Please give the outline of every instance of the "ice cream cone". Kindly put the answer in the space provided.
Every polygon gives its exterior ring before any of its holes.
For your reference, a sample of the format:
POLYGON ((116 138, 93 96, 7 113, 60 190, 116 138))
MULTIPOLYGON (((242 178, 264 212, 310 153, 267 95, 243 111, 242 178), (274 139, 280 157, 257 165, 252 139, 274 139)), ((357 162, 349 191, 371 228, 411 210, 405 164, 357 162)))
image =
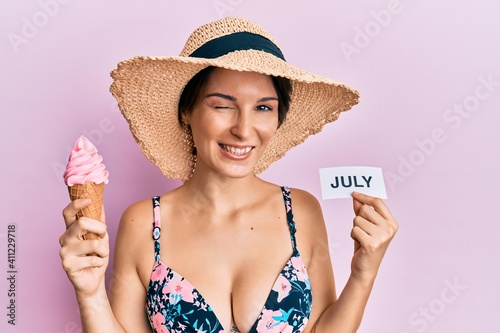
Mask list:
MULTIPOLYGON (((77 218, 86 217, 103 222, 101 218, 104 194, 104 187, 108 182, 109 173, 102 162, 102 156, 98 155, 97 148, 83 135, 79 137, 70 153, 66 169, 63 176, 65 183, 68 187, 69 194, 72 201, 78 199, 87 198, 91 198, 91 204, 77 213, 77 218)), ((92 239, 100 239, 97 235, 92 233, 88 233, 82 236, 85 240, 92 239)))
MULTIPOLYGON (((77 215, 78 218, 82 217, 86 217, 101 221, 101 216, 103 204, 104 194, 104 190, 105 182, 98 184, 91 182, 87 182, 83 184, 75 184, 72 186, 68 186, 69 195, 71 200, 86 198, 91 198, 91 204, 78 212, 77 215)), ((85 240, 92 239, 98 239, 98 236, 93 233, 88 233, 83 236, 85 240)))

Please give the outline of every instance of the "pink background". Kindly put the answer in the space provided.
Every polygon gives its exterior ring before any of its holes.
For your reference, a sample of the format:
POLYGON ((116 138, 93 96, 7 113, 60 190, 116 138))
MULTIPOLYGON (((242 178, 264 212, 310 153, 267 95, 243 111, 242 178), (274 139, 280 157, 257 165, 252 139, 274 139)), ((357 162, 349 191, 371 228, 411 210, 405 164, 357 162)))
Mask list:
MULTIPOLYGON (((96 1, 42 0, 38 1, 2 1, 0 5, 0 105, 2 181, 0 231, 0 332, 81 332, 74 293, 60 265, 58 238, 64 229, 61 210, 69 198, 61 177, 70 147, 80 134, 86 134, 98 147, 112 176, 106 192, 106 208, 111 240, 115 237, 118 221, 123 210, 134 201, 167 191, 180 183, 164 178, 156 167, 143 158, 108 90, 111 81, 109 74, 118 61, 137 55, 178 55, 188 34, 197 26, 230 14, 251 18, 265 26, 278 41, 289 62, 356 87, 362 94, 361 103, 268 169, 261 177, 277 183, 304 188, 321 198, 318 168, 353 164, 383 167, 388 188, 388 203, 401 226, 383 264, 359 332, 401 333, 428 332, 500 332, 499 212, 500 123, 500 4, 496 1, 337 1, 274 1, 226 0, 204 1, 96 1), (16 326, 7 325, 7 227, 16 223, 17 257, 16 326)), ((349 232, 353 215, 349 199, 321 201, 329 231, 331 252, 339 291, 347 279, 352 248, 349 232)))

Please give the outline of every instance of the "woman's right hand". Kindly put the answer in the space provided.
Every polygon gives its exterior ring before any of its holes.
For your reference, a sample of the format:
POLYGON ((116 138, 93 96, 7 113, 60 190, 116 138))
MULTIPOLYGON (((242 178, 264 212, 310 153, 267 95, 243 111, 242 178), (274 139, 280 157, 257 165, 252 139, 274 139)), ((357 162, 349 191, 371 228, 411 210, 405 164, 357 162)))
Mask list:
MULTIPOLYGON (((104 276, 109 260, 109 241, 106 224, 99 221, 84 217, 77 218, 77 212, 90 204, 90 199, 77 199, 68 204, 63 210, 63 215, 66 226, 66 230, 62 235, 59 240, 61 247, 60 254, 62 261, 62 265, 67 275, 74 287, 77 295, 85 297, 94 296, 104 283, 104 276), (99 239, 93 240, 84 240, 82 236, 88 232, 92 232, 99 236, 99 239)), ((101 220, 104 221, 104 208, 101 220)))

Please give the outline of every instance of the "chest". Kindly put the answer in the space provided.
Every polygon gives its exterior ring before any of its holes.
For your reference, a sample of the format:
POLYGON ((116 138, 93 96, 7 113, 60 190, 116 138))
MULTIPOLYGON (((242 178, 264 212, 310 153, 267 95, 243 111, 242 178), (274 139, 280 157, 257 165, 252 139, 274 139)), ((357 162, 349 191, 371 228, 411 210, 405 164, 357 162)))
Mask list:
MULTIPOLYGON (((254 288, 260 283, 257 275, 253 274, 255 283, 238 283, 233 289, 228 291, 223 288, 216 289, 204 284, 204 289, 198 288, 183 275, 161 262, 154 268, 147 294, 147 305, 148 313, 152 326, 159 331, 188 327, 195 330, 213 332, 229 332, 230 328, 237 327, 239 331, 253 333, 266 331, 271 328, 280 332, 301 332, 307 323, 310 313, 312 301, 311 289, 306 269, 298 253, 295 252, 286 262, 269 285, 264 288, 254 288)), ((225 285, 225 279, 215 278, 212 285, 225 285)), ((204 281, 211 280, 205 277, 204 281)))
MULTIPOLYGON (((192 313, 190 306, 213 310, 212 318, 227 330, 234 325, 244 332, 249 332, 263 312, 273 290, 283 297, 286 293, 291 291, 291 282, 282 274, 287 274, 289 278, 294 269, 291 258, 293 250, 290 231, 285 214, 275 214, 269 214, 246 216, 233 216, 225 221, 212 221, 213 217, 191 215, 191 220, 179 219, 174 222, 169 214, 162 215, 161 236, 159 240, 161 267, 156 267, 152 279, 169 281, 168 285, 159 282, 154 286, 157 300, 150 302, 157 304, 162 297, 165 308, 169 308, 181 299, 189 301, 183 304, 187 313, 192 313)), ((142 276, 144 282, 149 282, 150 271, 142 276)), ((175 307, 168 311, 177 311, 175 307)), ((304 283, 302 289, 306 288, 304 283)))

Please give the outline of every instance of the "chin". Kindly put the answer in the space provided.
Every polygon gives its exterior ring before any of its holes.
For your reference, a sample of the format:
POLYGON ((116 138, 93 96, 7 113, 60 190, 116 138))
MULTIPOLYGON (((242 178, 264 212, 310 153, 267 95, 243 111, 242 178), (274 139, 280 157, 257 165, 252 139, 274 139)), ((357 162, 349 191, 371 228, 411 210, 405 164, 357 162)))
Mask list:
POLYGON ((238 179, 255 176, 254 169, 257 163, 254 157, 243 161, 214 160, 209 163, 200 164, 197 166, 198 172, 205 173, 201 170, 206 170, 210 173, 213 173, 217 175, 222 177, 238 179))
POLYGON ((232 164, 228 164, 217 166, 219 167, 214 167, 214 171, 216 171, 219 175, 224 176, 230 178, 243 178, 251 176, 253 177, 254 173, 253 171, 256 163, 234 163, 236 164, 230 163, 232 164))
POLYGON ((228 170, 227 169, 222 172, 218 172, 221 174, 226 176, 230 178, 245 178, 250 176, 254 177, 253 168, 233 168, 228 170))

